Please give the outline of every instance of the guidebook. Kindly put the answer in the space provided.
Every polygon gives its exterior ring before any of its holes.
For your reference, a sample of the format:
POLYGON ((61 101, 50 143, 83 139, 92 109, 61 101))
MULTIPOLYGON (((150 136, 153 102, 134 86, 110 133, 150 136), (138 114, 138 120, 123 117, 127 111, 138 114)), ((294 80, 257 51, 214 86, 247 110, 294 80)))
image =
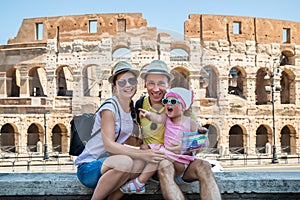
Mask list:
POLYGON ((181 149, 181 153, 183 153, 189 151, 190 151, 204 147, 206 147, 208 143, 208 132, 207 132, 204 134, 200 133, 197 131, 193 132, 183 132, 182 143, 181 149))

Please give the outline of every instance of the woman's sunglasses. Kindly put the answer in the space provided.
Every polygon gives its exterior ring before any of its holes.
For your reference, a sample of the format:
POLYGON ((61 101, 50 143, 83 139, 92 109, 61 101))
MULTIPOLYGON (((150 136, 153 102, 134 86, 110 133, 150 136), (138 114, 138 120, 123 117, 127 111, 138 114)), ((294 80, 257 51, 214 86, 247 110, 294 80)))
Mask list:
POLYGON ((172 105, 177 105, 175 104, 180 103, 179 100, 174 98, 170 99, 163 98, 162 100, 162 104, 165 105, 167 105, 169 103, 172 105))
POLYGON ((131 85, 136 85, 137 83, 137 79, 135 78, 130 78, 127 80, 123 80, 125 79, 117 81, 118 86, 122 87, 126 86, 127 82, 131 85))

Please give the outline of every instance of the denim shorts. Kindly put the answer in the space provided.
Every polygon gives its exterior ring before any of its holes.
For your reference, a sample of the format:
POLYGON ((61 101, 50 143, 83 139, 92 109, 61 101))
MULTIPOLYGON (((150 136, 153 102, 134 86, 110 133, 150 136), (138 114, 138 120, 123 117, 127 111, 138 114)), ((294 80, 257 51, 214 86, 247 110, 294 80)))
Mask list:
POLYGON ((77 176, 80 182, 87 187, 92 188, 96 188, 98 181, 102 175, 101 173, 101 169, 104 162, 107 157, 103 157, 103 158, 88 163, 84 163, 78 166, 77 171, 77 176))

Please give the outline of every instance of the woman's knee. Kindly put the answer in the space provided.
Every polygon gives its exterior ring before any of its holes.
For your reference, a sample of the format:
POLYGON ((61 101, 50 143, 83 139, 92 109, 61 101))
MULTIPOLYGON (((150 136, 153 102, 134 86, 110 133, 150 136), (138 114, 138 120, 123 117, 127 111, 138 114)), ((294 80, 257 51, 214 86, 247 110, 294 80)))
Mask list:
POLYGON ((110 157, 106 160, 108 165, 115 169, 119 171, 127 172, 131 172, 132 168, 133 168, 133 164, 134 162, 132 158, 126 155, 115 155, 110 157))

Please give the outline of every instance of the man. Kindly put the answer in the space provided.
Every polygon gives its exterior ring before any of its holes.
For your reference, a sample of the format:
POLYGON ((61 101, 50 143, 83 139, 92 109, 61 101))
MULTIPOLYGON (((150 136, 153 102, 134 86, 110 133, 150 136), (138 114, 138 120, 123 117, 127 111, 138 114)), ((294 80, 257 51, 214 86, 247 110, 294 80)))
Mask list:
MULTIPOLYGON (((175 171, 173 163, 168 160, 161 161, 158 168, 158 175, 160 182, 162 193, 165 199, 184 199, 183 194, 177 184, 181 184, 195 181, 199 181, 201 191, 200 192, 200 198, 207 200, 211 199, 215 200, 222 199, 209 162, 198 159, 189 164, 184 173, 180 175, 175 171), (174 180, 175 176, 176 183, 174 180)), ((141 107, 146 110, 158 113, 164 113, 164 108, 161 101, 170 85, 171 82, 174 77, 170 72, 168 66, 162 61, 158 60, 154 60, 146 67, 146 71, 141 73, 141 78, 145 80, 145 86, 149 95, 137 101, 136 106, 137 109, 141 107)), ((145 118, 138 119, 142 128, 144 143, 147 144, 163 144, 164 138, 164 124, 155 124, 145 118)), ((175 148, 168 150, 174 151, 177 149, 175 148)), ((173 144, 178 146, 180 144, 173 144)))

